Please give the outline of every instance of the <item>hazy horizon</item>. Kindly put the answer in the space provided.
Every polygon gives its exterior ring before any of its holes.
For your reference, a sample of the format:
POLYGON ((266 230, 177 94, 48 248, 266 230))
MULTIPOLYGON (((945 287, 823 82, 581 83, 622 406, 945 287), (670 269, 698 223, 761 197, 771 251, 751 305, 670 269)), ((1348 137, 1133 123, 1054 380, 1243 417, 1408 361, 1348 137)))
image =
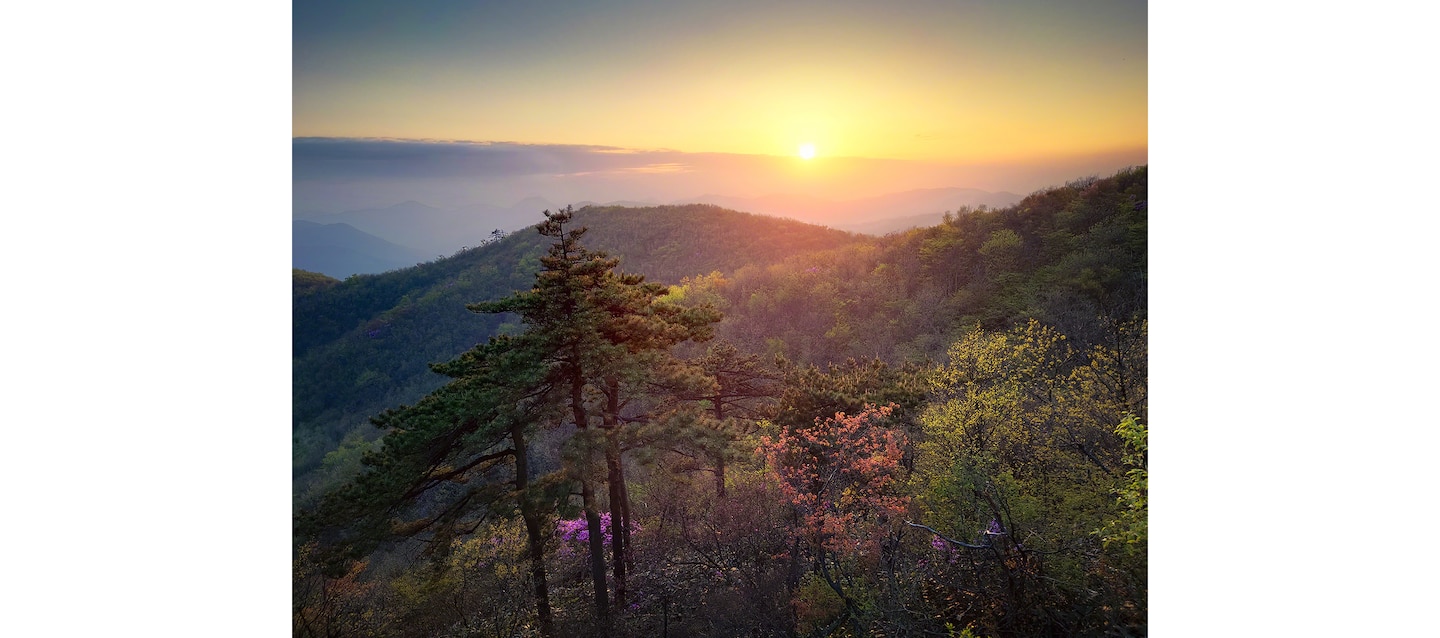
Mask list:
POLYGON ((1148 162, 1147 3, 1134 0, 1083 3, 982 0, 960 3, 917 0, 879 5, 861 1, 772 3, 625 0, 585 6, 432 0, 397 5, 376 1, 301 0, 293 5, 293 210, 336 212, 381 207, 411 200, 442 208, 505 206, 534 195, 556 203, 627 200, 667 202, 713 195, 744 198, 781 195, 846 200, 924 189, 965 188, 1022 194, 1148 162))
POLYGON ((382 208, 408 201, 449 209, 480 205, 507 207, 536 196, 559 205, 581 202, 637 201, 664 204, 710 196, 749 198, 789 196, 844 201, 929 189, 963 188, 1022 196, 1084 176, 1106 176, 1124 167, 1147 164, 1145 148, 1008 163, 947 163, 933 161, 830 157, 810 158, 722 153, 692 153, 586 145, 549 145, 488 142, 335 138, 296 138, 292 140, 294 176, 292 206, 295 215, 382 208))

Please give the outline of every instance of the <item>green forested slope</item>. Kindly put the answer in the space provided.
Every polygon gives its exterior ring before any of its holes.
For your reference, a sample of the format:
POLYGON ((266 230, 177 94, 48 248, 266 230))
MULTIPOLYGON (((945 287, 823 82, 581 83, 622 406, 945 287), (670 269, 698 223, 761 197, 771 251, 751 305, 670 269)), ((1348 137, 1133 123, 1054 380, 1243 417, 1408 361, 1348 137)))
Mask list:
MULTIPOLYGON (((606 207, 577 210, 576 222, 589 228, 586 243, 620 258, 620 269, 679 287, 675 294, 713 302, 726 314, 717 334, 750 352, 783 355, 801 363, 820 363, 876 357, 894 362, 939 359, 950 344, 973 327, 1004 330, 1033 317, 1057 328, 1081 346, 1114 342, 1120 325, 1145 309, 1147 170, 1141 166, 1104 179, 1086 179, 1032 194, 1015 206, 996 210, 961 210, 937 226, 875 239, 786 220, 740 213, 706 205, 641 208, 606 207)), ((387 407, 412 402, 441 383, 427 364, 448 360, 498 331, 520 329, 516 322, 467 312, 465 304, 498 298, 531 285, 543 247, 540 236, 528 230, 442 260, 380 275, 360 275, 294 298, 294 396, 295 470, 298 475, 315 469, 348 431, 369 431, 366 419, 387 407)))
POLYGON ((1145 635, 1147 629, 1148 449, 1146 311, 1146 168, 1041 191, 1004 210, 960 210, 936 226, 877 239, 704 207, 591 210, 550 220, 548 243, 530 231, 414 269, 343 282, 296 272, 296 541, 294 587, 296 635, 446 636, 853 635, 1086 636, 1145 635), (585 252, 586 245, 622 255, 621 270, 651 274, 669 289, 613 273, 616 263, 585 252), (443 389, 417 398, 446 379, 426 368, 494 332, 506 333, 437 368, 453 378, 443 389), (378 413, 387 433, 378 445, 366 418, 378 413), (564 232, 581 224, 592 229, 580 242, 564 232))
POLYGON ((934 359, 969 328, 1004 329, 1037 318, 1086 345, 1108 340, 1116 325, 1145 310, 1146 248, 1146 169, 1142 167, 1099 180, 1088 179, 1033 194, 1015 206, 997 210, 959 211, 937 226, 816 252, 798 254, 780 264, 746 266, 730 276, 691 282, 689 292, 719 303, 727 316, 720 334, 754 351, 774 351, 802 361, 823 362, 855 357, 907 360, 934 359))
MULTIPOLYGON (((544 239, 529 229, 480 247, 460 251, 452 257, 378 275, 360 275, 326 286, 312 283, 317 275, 297 270, 293 311, 293 395, 294 461, 297 476, 316 468, 324 455, 352 430, 368 431, 367 419, 387 407, 414 401, 439 385, 442 379, 429 371, 428 364, 450 359, 502 329, 519 329, 501 317, 476 315, 464 309, 467 303, 497 299, 532 285, 544 239)), ((747 264, 776 262, 796 253, 864 241, 860 236, 783 219, 734 212, 706 204, 644 208, 587 208, 576 212, 576 222, 589 228, 586 244, 620 258, 624 270, 645 275, 653 281, 678 284, 683 277, 716 271, 729 272, 747 264)))

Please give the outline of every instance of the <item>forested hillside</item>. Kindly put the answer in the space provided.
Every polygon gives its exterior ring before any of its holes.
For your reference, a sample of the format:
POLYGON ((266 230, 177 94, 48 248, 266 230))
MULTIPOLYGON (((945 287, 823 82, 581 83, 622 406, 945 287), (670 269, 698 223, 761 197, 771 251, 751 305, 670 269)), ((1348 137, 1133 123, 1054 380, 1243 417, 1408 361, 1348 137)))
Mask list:
MULTIPOLYGON (((310 484, 305 474, 315 469, 348 432, 373 434, 368 419, 387 407, 414 401, 444 381, 426 366, 448 360, 499 332, 520 329, 514 317, 478 316, 464 309, 467 303, 497 299, 531 286, 545 248, 543 238, 531 231, 508 236, 494 235, 484 245, 459 251, 451 257, 377 275, 359 275, 327 287, 312 284, 316 274, 297 271, 293 311, 293 403, 297 489, 310 484)), ((795 254, 859 242, 863 237, 788 220, 741 213, 699 204, 674 207, 637 208, 597 207, 576 211, 576 222, 590 227, 586 243, 622 259, 628 271, 643 274, 655 281, 679 283, 685 276, 713 272, 732 272, 747 264, 773 264, 795 254)))
POLYGON ((1147 619, 1146 168, 1040 191, 1005 209, 958 209, 937 226, 873 238, 702 205, 547 212, 538 226, 415 268, 339 281, 299 270, 295 272, 294 407, 296 495, 295 634, 398 636, 938 636, 1143 635, 1147 619))
POLYGON ((1100 180, 1086 179, 1029 196, 1015 206, 994 211, 961 209, 936 226, 795 256, 778 265, 750 264, 729 275, 688 282, 687 292, 707 295, 727 313, 719 332, 752 351, 772 350, 806 362, 841 361, 848 357, 878 357, 890 361, 917 361, 940 356, 951 341, 976 326, 988 329, 1010 328, 1034 317, 1089 346, 1113 337, 1115 324, 1145 311, 1146 175, 1143 167, 1100 180))

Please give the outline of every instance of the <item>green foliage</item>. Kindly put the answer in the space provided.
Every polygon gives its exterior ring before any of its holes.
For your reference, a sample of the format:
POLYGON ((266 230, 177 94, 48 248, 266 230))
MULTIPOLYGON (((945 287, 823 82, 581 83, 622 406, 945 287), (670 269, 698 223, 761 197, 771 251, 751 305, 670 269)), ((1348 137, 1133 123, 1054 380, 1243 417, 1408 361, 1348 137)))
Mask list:
POLYGON ((526 544, 524 527, 519 521, 500 520, 480 528, 470 538, 453 540, 446 558, 441 562, 418 565, 397 575, 390 583, 395 592, 397 612, 409 635, 459 635, 502 638, 539 635, 534 610, 530 602, 530 576, 526 569, 526 544))
POLYGON ((1107 321, 1122 321, 1144 311, 1146 256, 1146 169, 1139 167, 1101 180, 1085 180, 1034 194, 1012 207, 996 210, 962 210, 937 226, 794 256, 778 264, 746 266, 727 276, 723 292, 730 308, 718 334, 753 352, 765 352, 771 340, 788 359, 807 364, 879 357, 888 361, 935 359, 974 326, 1000 331, 1037 318, 1061 330, 1082 347, 1102 341, 1107 321))
POLYGON ((1015 270, 1019 266, 1020 260, 1023 255, 1023 242, 1018 233, 1008 228, 1001 228, 990 233, 987 239, 981 246, 978 252, 983 257, 988 269, 993 272, 1002 273, 1015 270))
POLYGON ((918 364, 890 365, 878 359, 859 361, 852 359, 830 365, 823 371, 817 365, 800 366, 783 359, 778 362, 784 385, 773 418, 783 426, 805 427, 820 419, 832 417, 837 413, 858 414, 871 405, 894 405, 895 409, 886 422, 904 424, 912 422, 928 391, 927 370, 918 364))
POLYGON ((325 290, 341 282, 324 274, 294 268, 292 272, 293 297, 301 297, 325 290))
MULTIPOLYGON (((546 408, 523 400, 528 384, 534 384, 542 373, 523 349, 515 348, 510 340, 500 338, 473 350, 460 360, 468 372, 413 405, 388 410, 373 419, 376 425, 387 432, 378 451, 367 452, 362 459, 364 469, 355 479, 328 492, 315 508, 303 512, 296 522, 300 536, 319 540, 323 559, 333 571, 346 559, 362 557, 397 535, 411 535, 424 531, 444 540, 474 525, 493 509, 507 510, 512 494, 494 480, 508 456, 505 445, 513 427, 523 427, 546 408)), ((448 550, 448 541, 430 546, 441 553, 448 550)))
POLYGON ((377 637, 395 635, 395 617, 390 611, 381 584, 363 578, 369 563, 362 561, 348 563, 342 573, 331 575, 324 574, 322 562, 317 559, 315 544, 304 544, 297 548, 293 562, 292 579, 292 607, 293 635, 297 637, 316 638, 335 636, 377 637))
POLYGON ((930 444, 938 457, 950 457, 963 450, 988 453, 1009 468, 1030 468, 1051 460, 1032 456, 1038 444, 1049 450, 1059 448, 1057 437, 1064 435, 1058 393, 1074 356, 1063 335, 1034 321, 1002 334, 973 330, 949 350, 949 361, 933 378, 935 401, 927 411, 923 420, 930 444))
POLYGON ((342 440, 339 447, 325 454, 320 468, 309 477, 306 491, 297 496, 296 505, 308 507, 314 505, 324 493, 331 491, 351 480, 362 471, 364 455, 378 447, 375 441, 367 440, 358 433, 351 433, 342 440))
MULTIPOLYGON (((1134 421, 1126 420, 1123 433, 1112 427, 1131 397, 1143 397, 1143 377, 1137 382, 1123 366, 1136 353, 1095 346, 1085 353, 1073 351, 1065 334, 1035 321, 1003 332, 973 331, 951 347, 949 362, 934 374, 935 389, 920 421, 926 438, 921 447, 916 471, 922 475, 920 501, 927 520, 943 533, 974 539, 989 525, 1004 532, 988 541, 998 562, 985 562, 982 571, 941 570, 952 587, 980 594, 992 611, 978 617, 985 632, 1000 633, 1007 627, 1028 627, 1020 633, 1082 633, 1110 625, 1144 626, 1143 614, 1135 615, 1137 597, 1143 611, 1143 568, 1105 562, 1094 529, 1134 523, 1134 510, 1117 505, 1114 494, 1128 484, 1122 468, 1138 458, 1125 445, 1135 437, 1134 421), (1000 582, 1024 583, 1023 588, 998 588, 1000 582)), ((1144 553, 1144 539, 1133 539, 1139 555, 1144 553)))
POLYGON ((1147 428, 1132 415, 1127 415, 1116 428, 1116 433, 1125 441, 1126 447, 1124 462, 1130 468, 1126 473, 1126 480, 1118 490, 1119 515, 1099 532, 1106 546, 1120 545, 1127 554, 1144 553, 1148 535, 1148 458, 1147 428))
POLYGON ((802 578, 793 603, 797 620, 797 630, 804 635, 814 635, 828 626, 835 624, 845 609, 844 600, 817 574, 809 573, 802 578))

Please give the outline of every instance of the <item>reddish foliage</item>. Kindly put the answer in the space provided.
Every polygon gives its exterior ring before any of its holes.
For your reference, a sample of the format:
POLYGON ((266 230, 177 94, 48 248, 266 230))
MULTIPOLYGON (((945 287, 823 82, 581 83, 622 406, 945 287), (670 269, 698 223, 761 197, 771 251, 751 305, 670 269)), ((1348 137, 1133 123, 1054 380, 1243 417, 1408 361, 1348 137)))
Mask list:
POLYGON ((845 555, 873 553, 880 534, 888 525, 901 519, 910 498, 896 494, 904 441, 901 433, 878 425, 894 408, 894 404, 881 407, 867 405, 861 413, 853 416, 837 413, 806 428, 787 428, 774 440, 764 436, 757 452, 765 456, 784 495, 800 514, 802 533, 815 546, 845 555))

